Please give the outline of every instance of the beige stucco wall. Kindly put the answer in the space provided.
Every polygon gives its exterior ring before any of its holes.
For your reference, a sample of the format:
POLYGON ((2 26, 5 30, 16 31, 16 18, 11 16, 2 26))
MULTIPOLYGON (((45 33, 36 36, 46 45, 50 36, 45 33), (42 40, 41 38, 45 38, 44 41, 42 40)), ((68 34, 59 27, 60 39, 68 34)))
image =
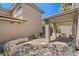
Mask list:
POLYGON ((26 28, 27 23, 20 24, 15 22, 16 23, 11 23, 7 21, 0 21, 0 43, 2 41, 6 41, 12 39, 16 39, 22 37, 26 37, 27 35, 27 26, 26 28))
POLYGON ((42 30, 42 26, 41 28, 42 24, 41 25, 42 22, 41 17, 41 13, 31 6, 30 6, 26 4, 22 4, 23 12, 23 19, 26 20, 27 20, 27 26, 26 24, 27 30, 27 32, 30 34, 37 32, 41 32, 42 30))
POLYGON ((22 19, 23 21, 23 14, 21 14, 16 17, 14 18, 22 19))
MULTIPOLYGON (((42 28, 41 27, 41 17, 40 19, 41 13, 40 12, 33 8, 27 5, 23 4, 22 7, 23 5, 22 9, 23 7, 23 20, 27 20, 28 21, 20 24, 16 22, 12 23, 11 23, 8 21, 6 21, 0 20, 0 42, 3 42, 8 40, 13 39, 23 38, 28 36, 34 33, 36 33, 41 32, 42 28)), ((20 17, 21 17, 21 16, 20 15, 20 17)), ((11 20, 12 20, 12 19, 11 18, 11 20)))

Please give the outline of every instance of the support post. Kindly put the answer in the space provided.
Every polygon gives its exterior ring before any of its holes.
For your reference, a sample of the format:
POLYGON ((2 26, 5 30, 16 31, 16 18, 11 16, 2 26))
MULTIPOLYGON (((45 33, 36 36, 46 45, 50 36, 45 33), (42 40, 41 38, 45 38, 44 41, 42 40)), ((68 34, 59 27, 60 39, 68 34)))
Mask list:
POLYGON ((73 17, 73 21, 72 25, 73 23, 72 28, 72 36, 76 41, 77 29, 77 22, 78 16, 77 18, 78 14, 77 13, 73 16, 74 18, 73 17))
POLYGON ((51 38, 52 41, 56 39, 56 28, 55 23, 52 23, 52 29, 53 31, 52 36, 52 40, 51 38))
POLYGON ((45 25, 45 37, 47 42, 49 43, 50 41, 50 23, 49 23, 45 25))

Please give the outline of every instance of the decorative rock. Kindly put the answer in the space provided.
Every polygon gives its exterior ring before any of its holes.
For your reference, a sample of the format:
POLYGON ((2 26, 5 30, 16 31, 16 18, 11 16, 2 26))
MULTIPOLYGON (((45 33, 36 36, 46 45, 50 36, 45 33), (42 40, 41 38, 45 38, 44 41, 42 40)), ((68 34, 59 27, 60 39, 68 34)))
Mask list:
POLYGON ((52 42, 54 43, 45 44, 41 44, 37 45, 29 44, 24 45, 23 48, 22 47, 18 49, 22 49, 18 52, 20 53, 14 54, 17 55, 22 55, 35 56, 50 56, 57 55, 55 56, 60 55, 62 55, 60 56, 64 55, 64 54, 67 50, 67 45, 65 43, 57 42, 52 42))
MULTIPOLYGON (((17 56, 69 56, 70 54, 70 56, 74 55, 74 52, 70 51, 70 49, 66 43, 58 42, 53 42, 51 43, 45 43, 43 44, 39 43, 41 44, 36 44, 28 43, 17 47, 16 53, 12 55, 17 56)), ((9 42, 9 43, 6 44, 6 47, 10 47, 15 46, 9 42)), ((75 54, 79 55, 76 53, 75 53, 75 54)))

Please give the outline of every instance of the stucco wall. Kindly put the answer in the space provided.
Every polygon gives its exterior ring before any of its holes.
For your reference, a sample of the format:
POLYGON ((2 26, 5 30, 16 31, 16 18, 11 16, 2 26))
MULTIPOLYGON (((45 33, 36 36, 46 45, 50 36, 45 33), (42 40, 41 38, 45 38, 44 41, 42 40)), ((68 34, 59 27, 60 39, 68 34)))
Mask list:
MULTIPOLYGON (((26 37, 34 33, 36 33, 41 32, 42 28, 41 27, 41 20, 40 15, 42 14, 35 9, 25 4, 22 4, 23 8, 23 20, 27 20, 28 21, 20 24, 16 22, 12 23, 11 23, 8 21, 6 21, 0 20, 0 42, 3 42, 8 40, 21 38, 26 37)), ((12 19, 11 18, 11 20, 12 20, 12 19)))
POLYGON ((16 18, 24 20, 23 19, 23 14, 21 14, 16 17, 16 18))
POLYGON ((27 30, 31 35, 31 33, 40 32, 42 31, 42 26, 41 28, 42 23, 41 25, 42 22, 41 17, 41 13, 35 9, 31 6, 30 6, 27 4, 22 4, 23 12, 23 19, 26 20, 27 20, 27 26, 26 24, 27 30))
POLYGON ((26 37, 28 33, 27 32, 27 26, 26 28, 27 23, 20 24, 15 22, 16 23, 12 23, 5 21, 0 21, 0 43, 2 41, 6 41, 12 39, 16 39, 22 37, 26 37))

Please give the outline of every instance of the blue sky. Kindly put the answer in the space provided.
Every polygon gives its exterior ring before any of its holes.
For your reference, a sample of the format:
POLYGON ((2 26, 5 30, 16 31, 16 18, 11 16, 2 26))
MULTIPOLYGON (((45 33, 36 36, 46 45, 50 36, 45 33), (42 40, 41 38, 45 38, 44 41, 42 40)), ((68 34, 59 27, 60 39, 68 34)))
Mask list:
POLYGON ((58 13, 59 8, 61 7, 61 3, 40 3, 42 4, 38 3, 36 4, 34 5, 36 5, 42 9, 45 13, 41 16, 43 16, 54 15, 52 14, 58 13))
POLYGON ((2 7, 8 9, 13 5, 10 3, 1 3, 2 7))
MULTIPOLYGON (((58 11, 61 5, 61 3, 36 3, 35 5, 42 9, 45 13, 41 15, 43 16, 47 16, 52 15, 56 13, 58 13, 58 11)), ((2 3, 2 7, 7 8, 5 9, 9 9, 10 8, 12 4, 10 3, 2 3)))

